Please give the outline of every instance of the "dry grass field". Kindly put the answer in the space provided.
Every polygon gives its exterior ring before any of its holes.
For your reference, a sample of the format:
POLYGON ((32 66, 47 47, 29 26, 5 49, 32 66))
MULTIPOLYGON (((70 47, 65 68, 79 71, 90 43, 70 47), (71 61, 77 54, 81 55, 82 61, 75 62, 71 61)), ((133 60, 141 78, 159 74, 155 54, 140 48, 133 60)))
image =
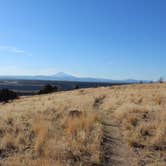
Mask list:
POLYGON ((65 92, 61 92, 45 95, 29 97, 25 97, 5 104, 0 104, 0 165, 5 166, 97 166, 101 165, 145 166, 166 166, 166 83, 162 84, 147 84, 106 87, 83 89, 65 92), (107 133, 107 139, 103 138, 107 133), (113 140, 114 136, 117 145, 113 140), (135 161, 130 163, 130 159, 135 161), (110 126, 117 126, 115 127, 108 127, 110 126))

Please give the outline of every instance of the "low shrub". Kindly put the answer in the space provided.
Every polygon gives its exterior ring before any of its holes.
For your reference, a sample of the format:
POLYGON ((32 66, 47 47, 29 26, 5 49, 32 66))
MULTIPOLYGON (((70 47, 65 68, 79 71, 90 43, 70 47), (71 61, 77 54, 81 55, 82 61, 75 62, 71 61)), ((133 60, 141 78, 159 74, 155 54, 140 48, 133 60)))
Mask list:
POLYGON ((3 89, 1 90, 0 91, 0 102, 8 102, 8 100, 12 100, 18 98, 17 93, 7 89, 3 89))
POLYGON ((49 84, 45 85, 39 92, 39 94, 46 94, 56 92, 58 91, 58 87, 57 86, 53 86, 49 84))

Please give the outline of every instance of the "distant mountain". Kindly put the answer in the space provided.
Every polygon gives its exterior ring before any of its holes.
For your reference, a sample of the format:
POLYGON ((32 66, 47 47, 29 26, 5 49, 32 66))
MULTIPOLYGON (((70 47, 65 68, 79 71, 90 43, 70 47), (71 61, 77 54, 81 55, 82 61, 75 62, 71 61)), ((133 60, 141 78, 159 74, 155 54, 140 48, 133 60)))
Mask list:
POLYGON ((67 74, 63 72, 60 72, 56 74, 51 76, 53 79, 59 80, 63 80, 72 81, 77 79, 77 77, 67 74))
POLYGON ((41 75, 35 76, 0 76, 0 79, 17 79, 34 80, 50 80, 54 81, 52 80, 59 81, 71 81, 88 82, 101 82, 106 83, 104 82, 113 83, 137 83, 140 81, 132 79, 120 80, 114 80, 102 78, 83 77, 78 77, 62 72, 60 72, 54 75, 46 76, 41 75))
POLYGON ((54 75, 52 76, 59 77, 75 77, 73 76, 63 72, 59 72, 54 75))

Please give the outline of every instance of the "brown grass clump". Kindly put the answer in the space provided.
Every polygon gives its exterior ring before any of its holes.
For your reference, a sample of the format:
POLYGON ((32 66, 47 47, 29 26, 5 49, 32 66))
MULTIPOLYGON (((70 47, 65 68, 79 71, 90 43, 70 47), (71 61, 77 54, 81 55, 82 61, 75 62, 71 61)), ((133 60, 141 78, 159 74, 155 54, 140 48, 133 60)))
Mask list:
POLYGON ((44 152, 44 146, 46 139, 47 141, 49 126, 49 122, 45 120, 41 117, 39 118, 36 120, 35 120, 33 125, 32 128, 33 131, 35 136, 36 136, 35 139, 34 149, 38 156, 42 156, 42 155, 44 152))
POLYGON ((68 117, 66 121, 66 129, 67 137, 69 142, 70 148, 70 154, 73 159, 73 160, 80 161, 85 164, 85 163, 92 162, 100 162, 99 158, 100 156, 100 146, 98 143, 100 142, 101 136, 100 125, 98 122, 98 117, 97 113, 93 112, 86 112, 88 113, 83 113, 81 116, 77 117, 68 117), (95 134, 96 130, 98 134, 97 134, 95 138, 95 134))
POLYGON ((15 149, 16 145, 15 140, 14 140, 12 135, 11 134, 7 134, 2 138, 1 145, 1 149, 9 149, 10 150, 15 149))
POLYGON ((124 106, 123 106, 117 111, 117 115, 120 120, 122 123, 123 133, 125 138, 128 142, 129 145, 133 148, 139 149, 140 152, 143 151, 142 153, 145 154, 151 152, 151 154, 153 158, 158 157, 155 155, 159 152, 160 156, 158 159, 159 161, 163 161, 166 156, 165 157, 166 151, 166 113, 164 108, 159 106, 154 105, 148 106, 132 105, 128 107, 124 106))
POLYGON ((100 95, 102 96, 99 96, 95 98, 93 106, 97 108, 103 103, 103 100, 107 97, 104 95, 100 95))
POLYGON ((72 117, 67 118, 66 126, 67 128, 67 133, 69 133, 69 135, 77 135, 77 133, 79 133, 81 131, 87 132, 91 132, 91 131, 93 128, 94 123, 96 123, 98 119, 97 113, 95 112, 87 112, 89 113, 84 113, 80 115, 82 116, 72 117))
MULTIPOLYGON (((129 130, 134 133, 136 132, 143 137, 138 137, 141 138, 147 136, 149 137, 148 140, 147 144, 144 138, 144 141, 145 145, 149 146, 153 146, 155 143, 159 145, 159 143, 164 144, 164 139, 166 127, 165 120, 165 111, 164 109, 157 106, 150 106, 146 108, 146 107, 135 105, 133 105, 129 107, 122 107, 118 110, 121 111, 118 113, 117 111, 117 117, 118 115, 121 121, 122 121, 124 125, 122 126, 127 130, 129 130), (125 109, 124 110, 124 111, 121 110, 125 109)), ((137 141, 140 142, 140 140, 137 141)))

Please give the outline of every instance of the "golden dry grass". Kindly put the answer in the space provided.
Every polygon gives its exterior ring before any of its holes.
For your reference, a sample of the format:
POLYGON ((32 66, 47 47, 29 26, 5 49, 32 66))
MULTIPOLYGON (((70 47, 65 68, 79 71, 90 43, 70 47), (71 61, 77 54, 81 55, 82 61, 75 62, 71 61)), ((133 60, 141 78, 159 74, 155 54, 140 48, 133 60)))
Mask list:
POLYGON ((152 166, 159 165, 163 166, 166 162, 166 84, 162 84, 130 85, 109 87, 93 88, 70 91, 38 96, 29 97, 25 97, 6 104, 0 104, 0 164, 6 166, 86 166, 100 163, 101 151, 101 141, 102 133, 101 118, 112 116, 114 114, 121 127, 121 131, 125 140, 132 149, 137 153, 139 160, 147 165, 152 166), (72 110, 77 110, 80 112, 74 116, 70 114, 72 110))
POLYGON ((0 156, 0 162, 2 165, 35 166, 55 166, 74 165, 78 166, 91 164, 100 162, 100 151, 101 129, 101 125, 99 121, 98 113, 93 111, 92 104, 95 97, 87 96, 82 101, 82 94, 77 96, 78 91, 73 92, 69 92, 31 97, 23 97, 23 98, 4 105, 5 104, 0 105, 0 156), (82 114, 79 116, 71 116, 70 114, 73 110, 77 110, 82 114))

